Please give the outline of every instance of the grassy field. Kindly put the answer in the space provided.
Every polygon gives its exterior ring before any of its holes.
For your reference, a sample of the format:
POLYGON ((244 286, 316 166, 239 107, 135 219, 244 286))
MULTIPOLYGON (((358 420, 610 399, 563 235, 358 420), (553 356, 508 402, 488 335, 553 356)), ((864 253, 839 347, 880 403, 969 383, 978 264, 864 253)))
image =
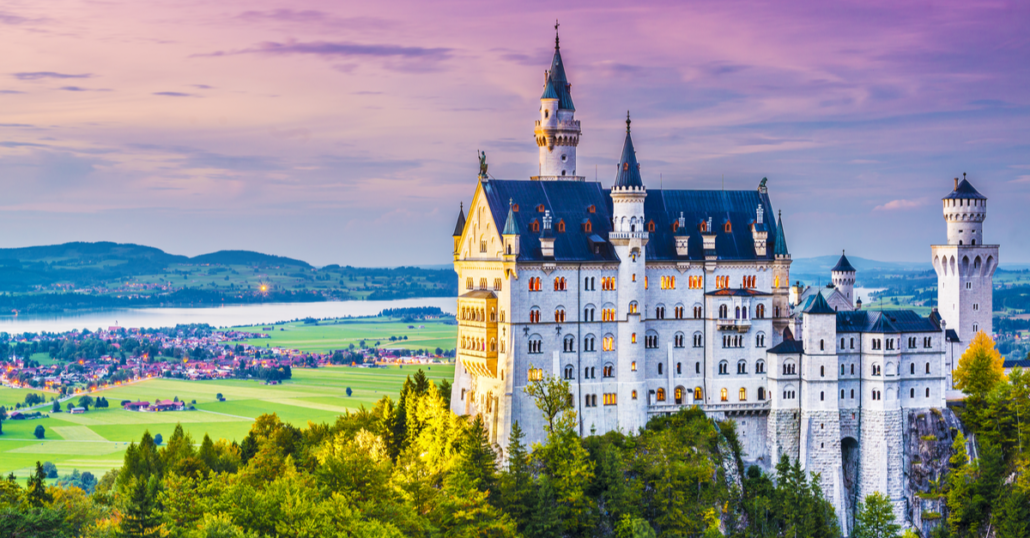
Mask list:
MULTIPOLYGON (((294 369, 292 379, 279 386, 267 386, 256 380, 191 381, 155 379, 110 389, 99 393, 111 403, 111 408, 91 411, 80 415, 61 413, 40 420, 3 421, 4 435, 0 436, 0 476, 13 472, 16 476, 26 477, 37 461, 52 461, 63 476, 74 468, 100 476, 108 470, 121 465, 124 452, 129 442, 138 441, 144 431, 169 437, 179 422, 198 444, 206 433, 214 439, 243 440, 256 416, 274 412, 283 420, 302 427, 309 422, 331 422, 348 410, 370 407, 385 394, 396 398, 406 376, 414 374, 419 367, 406 366, 378 369, 335 367, 316 369, 294 369), (124 411, 119 407, 120 400, 139 400, 170 399, 174 397, 187 402, 196 401, 197 411, 146 413, 124 411), (44 440, 34 439, 33 431, 37 425, 43 425, 47 432, 44 440), (216 401, 218 392, 225 396, 226 402, 216 401), (349 398, 345 393, 349 386, 353 392, 349 398)), ((427 375, 436 382, 453 379, 454 366, 448 365, 424 365, 427 375)), ((0 389, 0 399, 9 391, 16 389, 0 389)))
POLYGON ((27 394, 32 393, 41 394, 48 400, 52 397, 58 394, 55 392, 46 392, 39 389, 17 389, 0 386, 0 406, 6 407, 8 412, 13 411, 16 403, 24 403, 27 394))
POLYGON ((320 322, 316 325, 300 322, 276 325, 273 331, 262 331, 265 326, 237 327, 232 329, 241 331, 268 334, 272 338, 258 342, 274 346, 312 352, 325 352, 337 349, 345 349, 352 344, 357 348, 363 339, 370 348, 378 341, 381 348, 427 349, 434 350, 438 347, 442 349, 454 349, 458 326, 433 320, 408 323, 389 318, 359 318, 320 322), (407 340, 389 341, 390 336, 400 337, 407 336, 407 340))

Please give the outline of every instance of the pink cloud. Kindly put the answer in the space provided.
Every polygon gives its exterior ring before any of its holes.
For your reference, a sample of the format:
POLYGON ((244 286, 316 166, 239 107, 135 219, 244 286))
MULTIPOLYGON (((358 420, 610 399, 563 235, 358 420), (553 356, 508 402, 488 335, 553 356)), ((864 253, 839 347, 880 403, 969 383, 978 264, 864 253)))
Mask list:
POLYGON ((912 209, 919 207, 925 204, 925 202, 920 200, 911 200, 897 199, 874 207, 873 211, 888 211, 912 209))

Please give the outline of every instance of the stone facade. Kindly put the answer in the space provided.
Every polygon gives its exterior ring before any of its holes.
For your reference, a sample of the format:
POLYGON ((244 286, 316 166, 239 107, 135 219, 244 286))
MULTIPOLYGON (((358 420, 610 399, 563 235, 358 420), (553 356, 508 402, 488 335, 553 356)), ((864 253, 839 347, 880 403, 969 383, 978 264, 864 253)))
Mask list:
MULTIPOLYGON (((543 417, 524 389, 543 375, 559 376, 570 384, 580 435, 638 431, 649 418, 697 405, 711 417, 736 421, 746 463, 771 470, 784 454, 822 478, 822 487, 848 534, 856 502, 876 490, 890 497, 900 522, 911 517, 903 417, 913 409, 945 408, 953 360, 947 328, 956 327, 962 343, 972 336, 962 325, 990 330, 990 279, 997 262, 997 247, 964 243, 983 236, 949 215, 949 238, 963 243, 933 247, 941 283, 942 310, 924 318, 910 311, 866 311, 853 301, 856 272, 844 256, 832 272, 833 287, 790 291, 790 264, 782 218, 775 217, 764 180, 755 191, 680 191, 647 189, 642 181, 628 125, 616 183, 610 190, 575 176, 575 150, 580 135, 562 62, 556 48, 536 127, 542 174, 527 181, 484 178, 477 184, 467 216, 461 212, 454 236, 454 262, 459 281, 457 362, 451 404, 455 413, 483 416, 493 442, 506 448, 512 425, 518 421, 529 443, 544 441, 543 417), (955 315, 946 312, 953 299, 955 315)), ((983 209, 972 221, 982 222, 986 203, 973 196, 970 207, 983 209)), ((968 186, 957 195, 971 197, 968 186)))

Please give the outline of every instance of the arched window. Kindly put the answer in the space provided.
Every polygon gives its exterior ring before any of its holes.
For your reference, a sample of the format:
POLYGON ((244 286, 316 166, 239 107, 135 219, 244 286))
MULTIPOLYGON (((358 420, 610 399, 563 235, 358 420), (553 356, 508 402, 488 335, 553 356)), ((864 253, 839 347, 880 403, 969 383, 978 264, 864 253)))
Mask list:
POLYGON ((698 348, 703 346, 703 336, 701 332, 696 332, 693 336, 693 347, 698 348))
POLYGON ((764 333, 759 332, 756 336, 756 347, 760 348, 764 348, 765 346, 765 337, 764 333))
POLYGON ((666 401, 665 400, 665 390, 662 388, 658 388, 656 394, 656 400, 662 402, 666 401))
POLYGON ((747 400, 747 393, 746 388, 741 387, 739 390, 738 398, 739 396, 739 401, 743 402, 747 400))
POLYGON ((824 340, 820 340, 820 350, 823 351, 824 349, 824 340))
POLYGON ((676 387, 674 391, 674 400, 676 404, 682 404, 683 402, 683 391, 682 387, 676 387))
POLYGON ((573 379, 575 374, 575 370, 572 365, 567 365, 564 370, 563 378, 567 380, 573 379))
POLYGON ((695 387, 694 392, 694 401, 697 402, 702 400, 703 398, 703 389, 700 387, 695 387))
POLYGON ((825 366, 820 366, 820 375, 821 377, 825 377, 825 366))
POLYGON ((758 319, 764 319, 765 315, 765 308, 764 304, 759 304, 756 306, 755 317, 758 319))
POLYGON ((614 367, 611 363, 607 363, 603 368, 603 377, 608 378, 614 377, 614 367))
POLYGON ((537 354, 542 353, 542 338, 538 335, 532 335, 528 341, 528 353, 533 354, 537 354))
POLYGON ((566 314, 563 307, 558 307, 555 311, 555 323, 564 323, 566 318, 566 314))
POLYGON ((633 314, 637 313, 638 309, 638 303, 635 301, 631 301, 629 304, 629 314, 633 314))
POLYGON ((684 334, 680 332, 676 332, 674 336, 674 346, 677 348, 684 348, 684 334))
POLYGON ((738 305, 735 309, 735 316, 737 320, 741 319, 741 307, 739 306, 738 305))
POLYGON ((663 365, 662 363, 658 363, 657 366, 658 374, 661 375, 663 374, 663 365))
POLYGON ((728 401, 728 390, 725 388, 721 388, 720 393, 721 401, 725 402, 728 401))
POLYGON ((727 305, 724 304, 719 306, 719 316, 721 319, 725 319, 727 317, 728 311, 727 305))
POLYGON ((565 336, 563 343, 563 352, 574 352, 575 342, 575 337, 570 334, 565 336))
POLYGON ((530 323, 535 324, 540 322, 540 310, 536 307, 532 307, 529 314, 530 316, 530 323))
POLYGON ((765 390, 763 387, 759 387, 757 391, 757 398, 760 402, 765 400, 765 390))
POLYGON ((756 363, 755 369, 755 373, 761 374, 765 373, 765 364, 764 360, 758 360, 756 363))
POLYGON ((740 360, 737 364, 737 374, 746 374, 747 372, 747 362, 744 360, 740 360))
POLYGON ((638 399, 637 398, 637 391, 635 390, 634 389, 631 393, 631 398, 634 400, 638 399))
POLYGON ((718 368, 718 373, 723 375, 728 374, 728 362, 724 360, 719 363, 718 368))

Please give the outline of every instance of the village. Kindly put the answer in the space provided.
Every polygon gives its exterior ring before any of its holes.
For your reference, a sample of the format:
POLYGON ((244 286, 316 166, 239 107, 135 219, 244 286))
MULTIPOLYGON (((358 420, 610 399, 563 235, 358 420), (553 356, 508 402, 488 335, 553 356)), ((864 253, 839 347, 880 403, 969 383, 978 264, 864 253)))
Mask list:
MULTIPOLYGON (((429 364, 449 361, 440 350, 382 349, 377 342, 368 346, 363 339, 358 346, 351 344, 345 348, 320 351, 303 351, 270 344, 275 325, 264 327, 262 333, 239 330, 218 330, 208 325, 181 325, 174 328, 149 329, 127 328, 114 326, 94 331, 72 331, 61 334, 52 333, 12 335, 0 334, 0 360, 0 384, 9 388, 39 389, 47 395, 44 399, 33 394, 15 408, 40 406, 49 402, 152 378, 167 378, 187 380, 252 379, 265 384, 278 384, 291 378, 293 368, 318 368, 333 365, 367 368, 390 364, 429 364)), ((156 410, 179 409, 181 402, 159 402, 143 406, 135 405, 132 410, 156 410)))

